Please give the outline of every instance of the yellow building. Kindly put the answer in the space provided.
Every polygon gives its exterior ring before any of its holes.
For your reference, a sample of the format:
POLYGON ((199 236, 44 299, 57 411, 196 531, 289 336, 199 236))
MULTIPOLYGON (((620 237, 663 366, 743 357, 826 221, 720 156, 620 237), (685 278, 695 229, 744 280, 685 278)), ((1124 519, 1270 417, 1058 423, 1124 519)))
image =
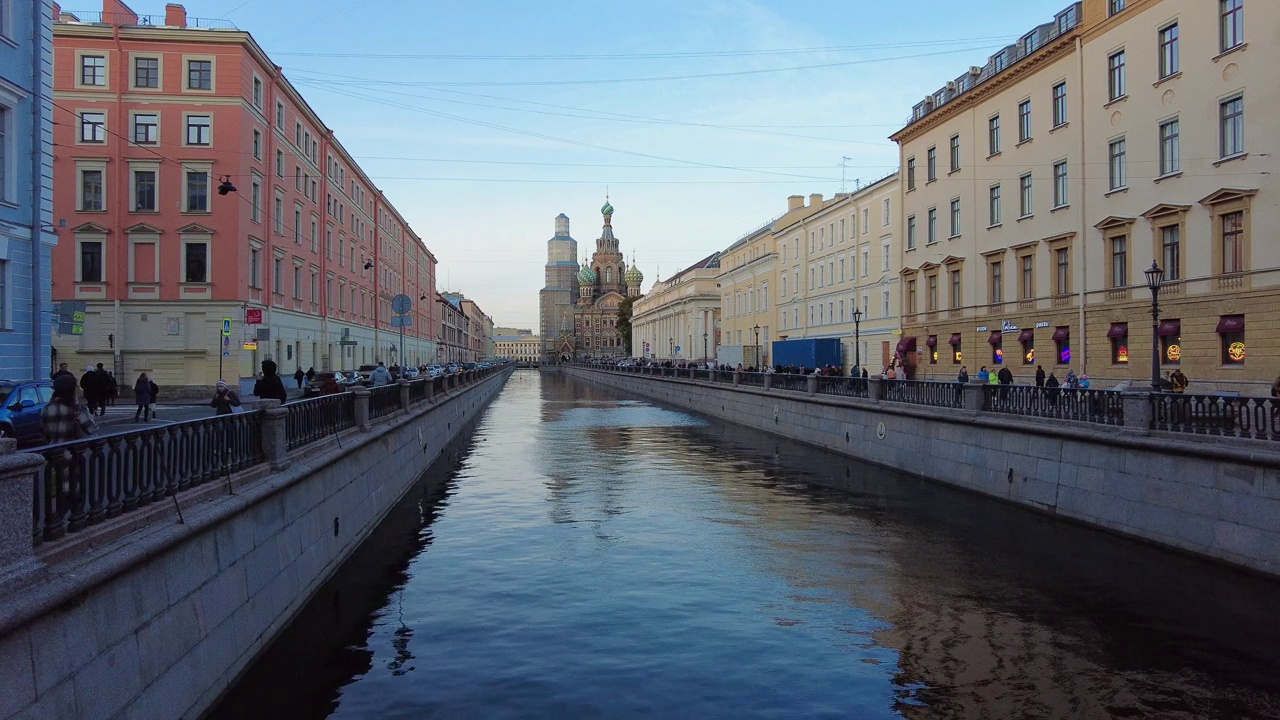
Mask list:
MULTIPOLYGON (((735 367, 740 363, 747 367, 768 363, 770 341, 774 339, 773 330, 776 326, 774 300, 770 287, 777 288, 778 261, 773 230, 776 220, 772 220, 743 236, 720 253, 720 272, 717 278, 721 324, 720 341, 716 357, 721 364, 735 367)), ((799 206, 803 209, 803 199, 799 198, 799 206)))
POLYGON ((1193 389, 1233 388, 1257 392, 1276 370, 1251 359, 1275 355, 1276 268, 1280 246, 1251 242, 1252 228, 1274 217, 1273 180, 1265 172, 1276 121, 1263 113, 1252 113, 1246 137, 1244 106, 1271 102, 1275 94, 1259 76, 1248 88, 1249 71, 1264 72, 1276 50, 1245 45, 1243 12, 1254 27, 1275 27, 1280 19, 1280 4, 1226 0, 1088 0, 1074 4, 914 106, 911 122, 892 137, 899 143, 904 187, 901 298, 904 354, 928 374, 951 375, 959 366, 1007 365, 1023 380, 1039 365, 1062 376, 1069 368, 1109 380, 1149 378, 1152 346, 1151 299, 1143 272, 1154 258, 1165 271, 1160 342, 1164 371, 1180 367, 1193 379, 1193 389))
POLYGON ((638 357, 704 362, 716 357, 719 336, 720 310, 716 279, 720 272, 720 254, 714 253, 664 281, 657 280, 648 293, 635 301, 632 307, 632 355, 638 357))
POLYGON ((495 357, 513 360, 520 363, 538 363, 541 359, 541 337, 528 334, 518 334, 516 335, 500 335, 493 338, 494 350, 495 357))

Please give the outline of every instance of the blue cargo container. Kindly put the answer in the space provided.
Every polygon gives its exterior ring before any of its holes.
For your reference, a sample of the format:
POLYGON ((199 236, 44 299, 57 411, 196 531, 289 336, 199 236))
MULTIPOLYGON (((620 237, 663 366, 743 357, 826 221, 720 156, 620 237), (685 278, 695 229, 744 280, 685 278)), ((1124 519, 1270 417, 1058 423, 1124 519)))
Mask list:
POLYGON ((842 353, 840 338, 824 338, 820 339, 802 339, 772 342, 772 364, 777 365, 787 365, 802 366, 809 370, 827 365, 842 366, 842 353))

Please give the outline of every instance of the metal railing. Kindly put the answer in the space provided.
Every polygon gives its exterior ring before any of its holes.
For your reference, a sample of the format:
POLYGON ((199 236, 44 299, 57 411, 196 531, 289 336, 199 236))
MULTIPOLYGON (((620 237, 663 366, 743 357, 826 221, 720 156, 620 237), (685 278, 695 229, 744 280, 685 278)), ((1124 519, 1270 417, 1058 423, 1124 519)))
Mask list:
POLYGON ((1033 386, 1011 385, 995 386, 983 385, 978 387, 985 394, 984 409, 991 412, 1027 416, 1069 420, 1119 426, 1124 424, 1124 407, 1122 394, 1114 391, 1066 388, 1045 388, 1033 386))
POLYGON ((739 384, 744 386, 759 387, 764 387, 764 373, 748 372, 739 372, 739 384))
POLYGON ((921 405, 952 408, 963 408, 966 384, 956 382, 944 382, 901 380, 884 380, 885 400, 921 405))
POLYGON ((1280 440, 1280 401, 1273 398, 1256 398, 1229 396, 1183 394, 1152 394, 1150 398, 1152 409, 1152 429, 1181 433, 1266 440, 1280 440))
POLYGON ((425 378, 421 378, 409 382, 409 397, 411 406, 412 405, 427 401, 427 386, 432 380, 425 378))
POLYGON ((286 421, 287 448, 292 450, 326 437, 356 426, 354 393, 348 391, 290 403, 283 406, 287 412, 286 421))
POLYGON ((821 394, 836 395, 848 397, 868 398, 868 381, 858 378, 847 377, 817 376, 817 392, 821 394))
MULTIPOLYGON (((166 25, 166 16, 160 15, 132 14, 119 12, 81 11, 62 10, 57 22, 64 23, 77 22, 87 24, 101 24, 125 27, 172 27, 166 25)), ((232 21, 220 18, 207 18, 185 17, 185 27, 201 29, 221 29, 234 30, 239 29, 232 21)))
POLYGON ((807 392, 808 384, 808 380, 807 376, 795 374, 787 374, 780 373, 773 374, 770 381, 771 389, 778 390, 786 390, 802 392, 807 392))
POLYGON ((377 419, 393 413, 400 408, 399 386, 395 384, 370 388, 369 407, 369 419, 377 419))
POLYGON ((53 539, 147 505, 162 498, 263 462, 263 410, 217 416, 128 433, 50 445, 31 450, 46 460, 42 474, 38 476, 33 489, 33 539, 36 543, 53 539))

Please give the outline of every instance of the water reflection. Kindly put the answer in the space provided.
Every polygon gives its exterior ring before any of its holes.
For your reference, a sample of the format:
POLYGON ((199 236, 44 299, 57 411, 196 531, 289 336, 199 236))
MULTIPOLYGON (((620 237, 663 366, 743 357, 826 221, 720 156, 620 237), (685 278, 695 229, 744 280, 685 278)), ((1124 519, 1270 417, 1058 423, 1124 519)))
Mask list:
POLYGON ((341 718, 449 717, 788 716, 951 718, 1079 717, 1280 718, 1280 623, 1275 614, 1279 585, 750 431, 619 397, 600 387, 518 372, 451 465, 436 469, 351 563, 325 588, 220 708, 218 717, 341 718))

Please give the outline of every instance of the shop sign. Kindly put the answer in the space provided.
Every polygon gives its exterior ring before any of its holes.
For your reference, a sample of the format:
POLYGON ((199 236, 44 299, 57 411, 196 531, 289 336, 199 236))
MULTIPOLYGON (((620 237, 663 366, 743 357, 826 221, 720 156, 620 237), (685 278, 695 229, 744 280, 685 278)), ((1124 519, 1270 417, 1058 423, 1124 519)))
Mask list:
POLYGON ((1122 363, 1129 363, 1129 352, 1127 346, 1120 346, 1117 351, 1117 362, 1122 363))
POLYGON ((258 345, 256 341, 246 341, 242 343, 243 350, 254 351, 258 350, 258 345))
POLYGON ((1035 323, 1035 328, 1037 329, 1050 327, 1050 323, 1047 321, 1039 321, 1035 323))
POLYGON ((1233 342, 1228 348, 1228 357, 1235 362, 1241 362, 1245 359, 1246 347, 1244 342, 1233 342))
POLYGON ((1181 355, 1181 349, 1179 345, 1175 344, 1170 344, 1166 350, 1166 356, 1167 360, 1174 362, 1180 361, 1181 355))
POLYGON ((1010 321, 1002 320, 1001 323, 1001 329, 1002 333, 1016 332, 1020 329, 1018 325, 1010 321))
POLYGON ((976 328, 976 332, 986 332, 989 330, 988 326, 979 326, 976 328))

